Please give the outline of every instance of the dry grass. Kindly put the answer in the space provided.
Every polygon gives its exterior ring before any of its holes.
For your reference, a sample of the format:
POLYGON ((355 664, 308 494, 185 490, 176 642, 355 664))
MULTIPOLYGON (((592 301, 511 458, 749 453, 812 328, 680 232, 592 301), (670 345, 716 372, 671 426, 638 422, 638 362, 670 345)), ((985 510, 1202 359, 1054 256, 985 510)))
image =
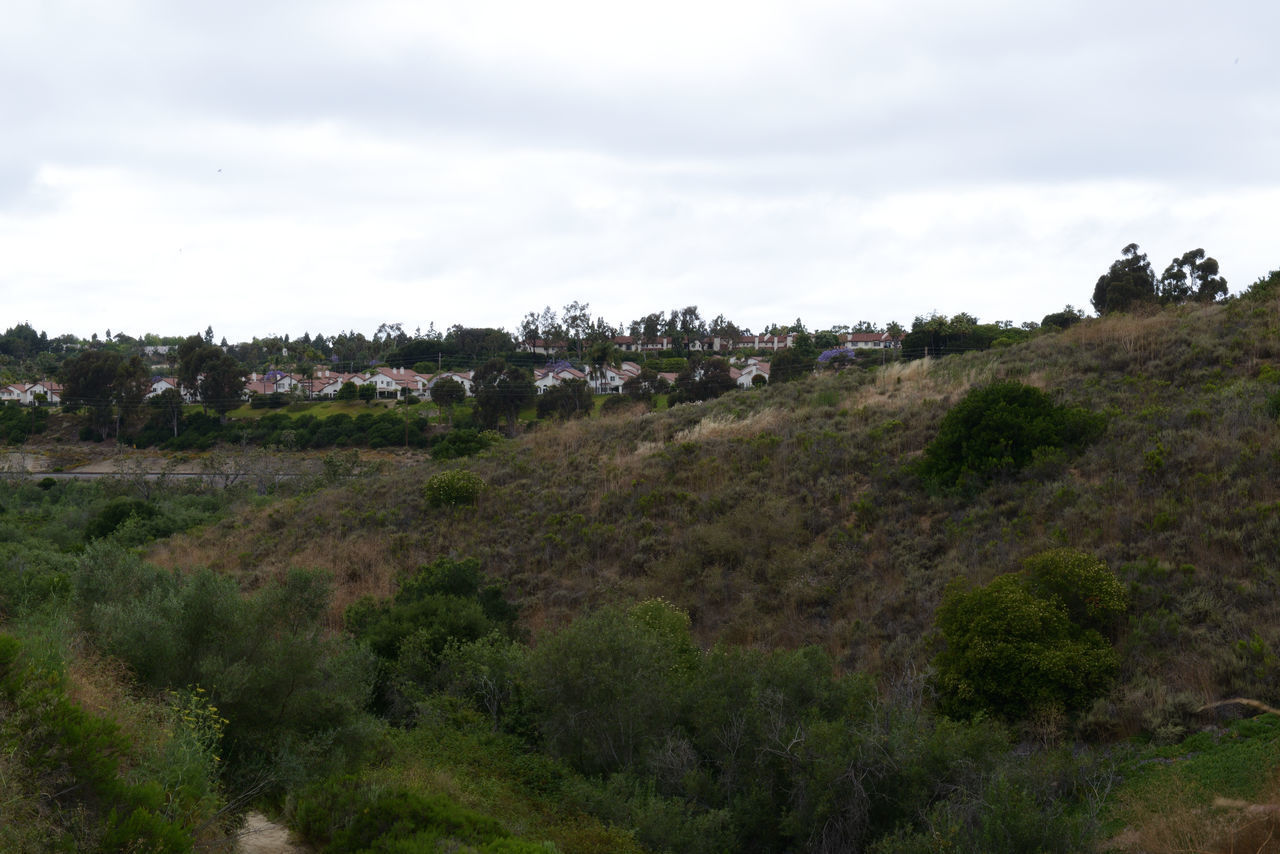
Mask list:
POLYGON ((677 442, 703 442, 715 439, 738 438, 749 438, 778 428, 786 419, 785 413, 775 408, 764 408, 741 418, 736 418, 731 415, 718 413, 711 414, 699 421, 692 427, 677 433, 673 439, 677 442))

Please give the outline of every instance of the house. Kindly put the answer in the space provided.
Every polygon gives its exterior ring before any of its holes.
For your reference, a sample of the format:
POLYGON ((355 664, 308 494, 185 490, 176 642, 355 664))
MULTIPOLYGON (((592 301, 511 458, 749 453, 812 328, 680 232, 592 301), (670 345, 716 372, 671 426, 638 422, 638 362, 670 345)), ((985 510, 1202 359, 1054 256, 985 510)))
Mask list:
POLYGON ((749 389, 753 387, 755 376, 763 376, 766 383, 769 378, 769 363, 751 359, 741 370, 731 369, 731 374, 739 387, 749 389))
POLYGON ((797 333, 790 333, 785 335, 763 335, 745 336, 739 339, 736 347, 740 349, 770 350, 775 351, 792 347, 797 333))
POLYGON ((897 348, 901 347, 901 336, 896 338, 886 333, 844 333, 839 336, 842 348, 850 349, 879 348, 877 349, 897 348))
POLYGON ((37 402, 37 395, 43 395, 43 400, 48 403, 61 403, 62 387, 47 381, 39 381, 31 384, 23 383, 16 383, 0 388, 0 401, 6 402, 11 401, 22 404, 30 405, 37 402))
POLYGON ((166 377, 156 376, 151 378, 151 385, 150 390, 144 397, 151 398, 157 396, 163 392, 171 389, 178 390, 178 383, 176 377, 166 377))
POLYGON ((517 345, 517 349, 522 352, 530 352, 543 355, 551 355, 557 352, 564 352, 567 348, 566 342, 562 341, 550 341, 542 339, 534 339, 521 342, 517 345))
POLYGON ((549 388, 570 380, 587 380, 586 374, 579 370, 571 367, 566 362, 544 369, 538 369, 534 371, 535 380, 534 384, 538 394, 542 394, 549 388))

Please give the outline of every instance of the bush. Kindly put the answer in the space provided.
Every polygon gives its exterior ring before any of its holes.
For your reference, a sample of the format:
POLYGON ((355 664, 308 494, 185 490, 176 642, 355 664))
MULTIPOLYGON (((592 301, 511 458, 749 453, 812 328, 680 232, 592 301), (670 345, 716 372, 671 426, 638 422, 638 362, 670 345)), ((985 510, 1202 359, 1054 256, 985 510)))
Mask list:
POLYGON ((1078 408, 1058 406, 1043 391, 1014 382, 998 382, 972 391, 944 417, 938 434, 925 450, 920 471, 925 478, 942 487, 979 487, 996 478, 1013 474, 1047 452, 1078 447, 1099 436, 1105 425, 1103 417, 1078 408))
POLYGON ((1011 721, 1054 710, 1071 714, 1081 712, 1107 689, 1118 668, 1118 655, 1097 628, 1106 626, 1125 609, 1125 599, 1118 580, 1101 562, 1079 553, 1063 550, 1035 556, 1027 561, 1028 572, 1002 575, 984 587, 969 590, 962 582, 951 585, 938 612, 937 625, 947 646, 935 659, 941 707, 947 714, 965 717, 988 711, 1011 721))
POLYGON ((95 513, 86 526, 85 539, 96 539, 108 536, 113 533, 131 518, 146 520, 152 519, 157 513, 156 508, 148 502, 138 499, 121 497, 113 499, 95 513))
POLYGON ((444 460, 474 455, 500 441, 501 437, 496 431, 488 430, 482 431, 471 428, 458 427, 448 432, 434 442, 431 447, 431 456, 435 459, 444 460))
POLYGON ((431 507, 455 507, 467 505, 474 505, 480 494, 487 485, 479 475, 463 469, 456 469, 437 473, 429 478, 423 488, 424 496, 431 507))

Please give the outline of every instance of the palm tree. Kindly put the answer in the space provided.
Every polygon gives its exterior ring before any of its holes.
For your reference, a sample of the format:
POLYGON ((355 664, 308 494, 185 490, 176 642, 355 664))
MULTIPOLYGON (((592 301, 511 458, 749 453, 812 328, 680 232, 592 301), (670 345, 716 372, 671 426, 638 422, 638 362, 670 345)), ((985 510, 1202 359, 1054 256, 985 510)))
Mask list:
POLYGON ((621 365, 621 352, 612 340, 602 339, 594 342, 588 353, 588 358, 590 365, 589 373, 594 383, 596 393, 603 393, 601 386, 605 378, 608 366, 617 367, 621 365))

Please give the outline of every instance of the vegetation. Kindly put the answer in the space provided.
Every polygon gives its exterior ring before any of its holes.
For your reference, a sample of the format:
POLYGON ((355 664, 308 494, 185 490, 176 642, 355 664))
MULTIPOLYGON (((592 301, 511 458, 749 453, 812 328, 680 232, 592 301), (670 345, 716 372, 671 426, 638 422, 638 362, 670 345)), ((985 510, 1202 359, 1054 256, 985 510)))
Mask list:
POLYGON ((1089 556, 1063 549, 1029 557, 1025 573, 1001 575, 982 588, 968 589, 962 582, 949 588, 936 618, 945 647, 935 661, 941 709, 962 718, 989 712, 1010 721, 1082 712, 1109 688, 1118 666, 1116 652, 1101 632, 1112 629, 1127 602, 1120 581, 1102 564, 1089 556))
MULTIPOLYGON (((1055 319, 1051 335, 1001 328, 1009 343, 950 357, 832 370, 666 409, 555 421, 503 440, 478 432, 467 407, 453 432, 420 431, 436 455, 413 454, 417 407, 356 407, 367 430, 395 417, 399 464, 377 473, 335 456, 326 477, 220 490, 123 476, 96 483, 7 479, 0 495, 0 625, 10 665, 0 726, 0 848, 110 850, 121 828, 155 848, 212 843, 227 833, 244 801, 270 808, 328 850, 909 851, 1256 850, 1270 827, 1248 808, 1275 799, 1275 725, 1243 716, 1280 701, 1280 618, 1273 561, 1280 544, 1280 322, 1265 280, 1239 300, 1182 302, 1094 319, 1055 319), (39 752, 25 749, 26 713, 39 719, 39 752)), ((228 425, 286 452, 324 429, 287 407, 228 425)), ((181 414, 223 430, 216 415, 181 414)))
POLYGON ((972 390, 943 419, 937 435, 926 448, 921 465, 922 476, 939 486, 975 489, 998 477, 1011 475, 1025 468, 1036 458, 1077 449, 1100 434, 1104 426, 1104 419, 1083 409, 1055 405, 1047 394, 1038 389, 1005 380, 972 390))

